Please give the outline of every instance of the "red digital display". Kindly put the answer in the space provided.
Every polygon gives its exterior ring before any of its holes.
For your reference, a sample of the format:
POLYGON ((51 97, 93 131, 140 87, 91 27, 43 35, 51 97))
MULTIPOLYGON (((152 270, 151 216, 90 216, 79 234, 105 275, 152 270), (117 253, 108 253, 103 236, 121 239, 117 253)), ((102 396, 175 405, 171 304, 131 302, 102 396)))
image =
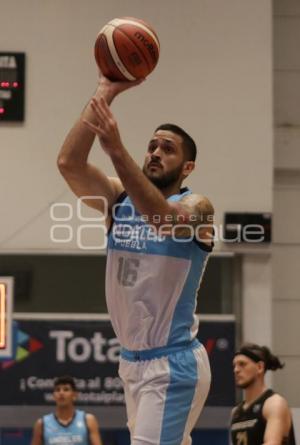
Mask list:
POLYGON ((17 88, 19 87, 19 83, 17 82, 11 82, 3 81, 0 83, 0 87, 3 88, 17 88))
POLYGON ((24 121, 24 99, 25 91, 24 93, 25 79, 25 53, 13 53, 15 52, 8 53, 0 52, 0 122, 11 121, 24 121))

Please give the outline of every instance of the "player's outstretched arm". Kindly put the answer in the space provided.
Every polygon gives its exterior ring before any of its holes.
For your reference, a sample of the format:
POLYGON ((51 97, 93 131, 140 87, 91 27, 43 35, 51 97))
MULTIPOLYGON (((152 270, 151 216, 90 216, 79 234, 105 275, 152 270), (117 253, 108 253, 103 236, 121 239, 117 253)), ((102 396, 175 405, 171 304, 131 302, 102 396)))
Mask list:
POLYGON ((287 403, 285 399, 277 394, 268 399, 265 403, 263 410, 263 414, 266 420, 266 426, 263 445, 281 445, 284 443, 284 439, 288 436, 290 430, 291 424, 291 417, 289 408, 287 403))
POLYGON ((43 429, 43 426, 42 419, 38 419, 35 424, 33 430, 33 434, 32 438, 31 445, 42 445, 43 441, 42 433, 43 429))
POLYGON ((97 421, 94 415, 88 414, 86 415, 87 427, 88 425, 90 444, 93 445, 103 445, 99 432, 99 426, 97 421))
MULTIPOLYGON (((93 109, 89 103, 83 111, 80 117, 68 134, 59 153, 57 163, 60 171, 72 190, 78 197, 87 196, 99 196, 101 199, 90 199, 85 201, 88 205, 102 212, 104 208, 102 197, 106 199, 109 209, 123 189, 121 181, 117 178, 109 178, 99 169, 87 162, 88 158, 95 136, 82 121, 86 119, 90 122, 99 125, 93 109)), ((100 77, 99 84, 94 96, 96 103, 102 96, 109 104, 120 93, 134 86, 138 85, 142 81, 130 82, 112 82, 104 77, 100 77)))

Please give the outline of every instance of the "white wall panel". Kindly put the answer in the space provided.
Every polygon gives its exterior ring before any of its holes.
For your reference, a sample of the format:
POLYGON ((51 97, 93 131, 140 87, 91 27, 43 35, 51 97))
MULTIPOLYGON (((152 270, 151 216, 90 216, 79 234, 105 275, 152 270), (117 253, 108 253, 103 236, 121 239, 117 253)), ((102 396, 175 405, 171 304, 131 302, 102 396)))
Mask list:
POLYGON ((299 0, 274 0, 273 3, 273 7, 274 15, 276 16, 281 15, 296 16, 300 15, 300 4, 299 0))
POLYGON ((275 17, 273 24, 274 28, 274 66, 275 70, 281 69, 298 70, 300 69, 300 56, 297 43, 300 41, 300 14, 299 16, 285 17, 275 17))
POLYGON ((273 302, 273 343, 276 353, 281 355, 300 356, 299 330, 299 324, 300 300, 291 300, 288 301, 284 300, 277 300, 273 302))
POLYGON ((272 306, 271 281, 271 259, 269 255, 258 255, 252 254, 244 256, 242 268, 243 297, 242 308, 242 335, 244 341, 271 346, 272 342, 272 317, 271 310, 272 306))
MULTIPOLYGON (((299 407, 300 393, 299 377, 300 373, 300 357, 289 357, 282 354, 281 359, 285 364, 286 367, 271 374, 273 374, 274 389, 285 397, 286 397, 291 407, 299 407)), ((296 433, 297 437, 300 431, 297 428, 296 433)), ((297 426, 299 421, 297 416, 297 426)))
POLYGON ((300 128, 290 128, 278 127, 275 129, 274 152, 274 167, 282 169, 300 169, 300 128))
POLYGON ((292 244, 293 243, 300 243, 300 208, 299 204, 300 200, 300 187, 298 184, 293 187, 286 187, 276 188, 274 192, 274 212, 275 216, 273 224, 273 229, 274 241, 278 243, 292 244))
MULTIPOLYGON (((77 0, 29 0, 25 2, 12 0, 1 5, 1 34, 0 51, 25 51, 27 57, 26 118, 24 124, 1 124, 1 158, 0 197, 1 204, 0 249, 17 249, 26 246, 35 249, 52 249, 53 245, 45 235, 51 222, 47 217, 47 206, 65 194, 66 186, 56 169, 56 156, 67 132, 94 91, 96 84, 96 68, 93 55, 94 39, 100 28, 112 17, 128 15, 141 17, 153 24, 161 40, 161 57, 156 70, 143 85, 122 95, 113 106, 124 142, 136 160, 142 164, 146 147, 153 130, 160 123, 170 121, 183 126, 195 139, 199 147, 198 167, 187 183, 194 189, 210 197, 215 206, 217 223, 222 221, 224 211, 272 211, 272 93, 271 2, 258 0, 248 2, 237 0, 189 0, 188 6, 180 0, 171 0, 146 2, 138 0, 91 0, 87 3, 77 0)), ((90 159, 110 174, 115 174, 110 161, 96 144, 90 159)))
POLYGON ((299 285, 300 269, 300 246, 293 244, 289 245, 283 244, 285 245, 274 245, 272 251, 272 265, 273 299, 275 304, 275 300, 300 300, 300 289, 299 285))
POLYGON ((300 71, 276 71, 274 74, 274 108, 275 124, 278 126, 284 126, 288 127, 300 125, 300 71))

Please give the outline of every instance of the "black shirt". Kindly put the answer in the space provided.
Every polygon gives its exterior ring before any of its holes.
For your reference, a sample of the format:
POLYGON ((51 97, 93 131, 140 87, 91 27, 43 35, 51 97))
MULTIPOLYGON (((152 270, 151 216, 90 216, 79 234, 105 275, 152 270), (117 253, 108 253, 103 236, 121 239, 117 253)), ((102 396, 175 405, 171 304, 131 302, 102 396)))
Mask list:
MULTIPOLYGON (((244 402, 241 402, 234 411, 231 421, 231 437, 233 445, 262 445, 264 441, 264 436, 266 425, 266 421, 262 414, 264 403, 268 398, 275 394, 271 389, 268 389, 250 405, 245 410, 244 406, 244 402)), ((294 435, 293 426, 292 426, 288 437, 283 441, 282 445, 296 445, 294 435)))

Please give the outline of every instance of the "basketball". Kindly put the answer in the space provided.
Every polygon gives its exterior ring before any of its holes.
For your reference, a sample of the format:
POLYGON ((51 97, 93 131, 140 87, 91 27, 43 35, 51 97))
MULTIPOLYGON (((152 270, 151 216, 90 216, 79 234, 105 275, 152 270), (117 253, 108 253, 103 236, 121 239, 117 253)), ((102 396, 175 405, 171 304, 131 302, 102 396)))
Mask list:
POLYGON ((158 37, 152 27, 142 20, 132 17, 114 18, 102 28, 97 37, 94 48, 96 61, 99 68, 103 75, 114 81, 133 81, 148 76, 153 70, 158 62, 160 46, 158 37))

